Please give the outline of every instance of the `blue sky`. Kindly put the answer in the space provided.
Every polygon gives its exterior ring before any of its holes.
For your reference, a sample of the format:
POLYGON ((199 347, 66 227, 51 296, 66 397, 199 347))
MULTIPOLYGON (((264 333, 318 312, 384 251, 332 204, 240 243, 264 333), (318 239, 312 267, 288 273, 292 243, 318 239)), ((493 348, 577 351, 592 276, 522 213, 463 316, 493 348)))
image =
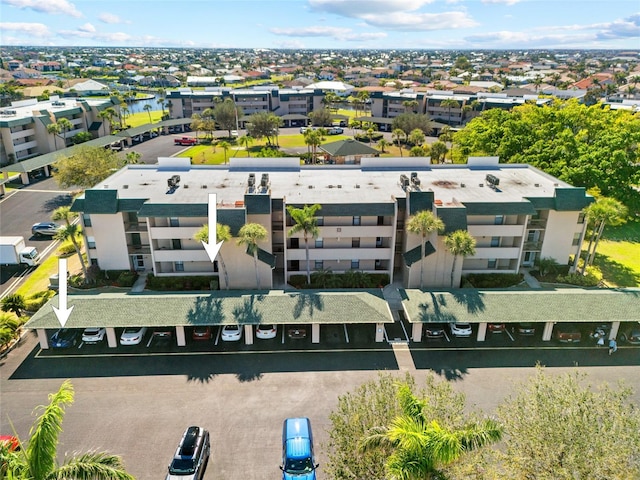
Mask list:
POLYGON ((184 1, 146 0, 108 1, 102 0, 0 0, 0 45, 101 46, 236 48, 325 48, 348 49, 364 48, 401 49, 535 49, 539 48, 580 49, 640 49, 640 1, 636 0, 368 0, 299 0, 277 1, 223 0, 184 1))

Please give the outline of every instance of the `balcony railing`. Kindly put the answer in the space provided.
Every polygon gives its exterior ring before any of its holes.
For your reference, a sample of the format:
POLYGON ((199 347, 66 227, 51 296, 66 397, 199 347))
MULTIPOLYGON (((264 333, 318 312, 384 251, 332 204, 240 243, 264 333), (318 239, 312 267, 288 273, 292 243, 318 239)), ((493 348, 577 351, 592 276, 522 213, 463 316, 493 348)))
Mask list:
POLYGON ((542 242, 525 242, 524 245, 523 250, 526 251, 541 251, 542 247, 542 242))
POLYGON ((527 224, 527 228, 530 229, 545 229, 546 227, 546 220, 536 219, 531 219, 527 224))
POLYGON ((147 230, 147 223, 126 223, 125 226, 125 232, 146 232, 147 230))

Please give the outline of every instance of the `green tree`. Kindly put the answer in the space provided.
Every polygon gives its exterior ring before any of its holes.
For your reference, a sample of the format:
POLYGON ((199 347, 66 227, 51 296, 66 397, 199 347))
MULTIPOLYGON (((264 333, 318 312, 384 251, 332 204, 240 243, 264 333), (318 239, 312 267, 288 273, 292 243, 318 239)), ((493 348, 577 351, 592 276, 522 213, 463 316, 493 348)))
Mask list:
POLYGON ((127 164, 137 164, 141 163, 140 160, 142 156, 143 155, 138 152, 134 151, 130 151, 125 155, 125 159, 127 164))
POLYGON ((296 208, 292 206, 287 206, 287 211, 294 222, 293 227, 288 231, 288 235, 291 236, 302 231, 305 244, 306 265, 307 275, 307 283, 311 284, 311 277, 309 251, 309 238, 317 238, 319 231, 316 214, 321 207, 318 203, 310 206, 306 205, 302 208, 296 208))
POLYGON ((392 144, 386 140, 387 139, 381 138, 378 142, 378 146, 380 147, 381 151, 381 153, 386 153, 384 149, 392 144))
POLYGON ((270 112, 263 111, 261 112, 255 113, 250 116, 247 126, 247 133, 251 136, 258 139, 265 138, 267 139, 267 144, 272 145, 271 139, 277 137, 282 119, 276 115, 270 112))
POLYGON ((6 296, 2 299, 0 303, 0 307, 3 312, 13 312, 16 316, 20 317, 22 316, 22 312, 26 307, 26 303, 24 297, 20 294, 11 294, 6 296))
POLYGON ((29 441, 19 441, 22 447, 21 451, 3 451, 0 455, 0 465, 6 465, 8 479, 46 480, 57 479, 131 480, 135 478, 126 472, 121 457, 107 453, 94 451, 65 458, 65 463, 59 466, 57 461, 58 455, 57 450, 66 406, 74 402, 74 391, 71 382, 67 379, 61 386, 58 392, 49 395, 49 405, 38 407, 33 413, 42 412, 31 428, 29 441))
POLYGON ((551 257, 542 257, 536 260, 536 264, 539 270, 541 276, 545 276, 546 274, 554 271, 558 265, 557 261, 551 257))
POLYGON ((392 132, 392 138, 395 139, 395 140, 400 151, 401 157, 403 156, 402 149, 402 143, 401 143, 406 137, 406 133, 400 128, 394 128, 392 132))
POLYGON ((256 282, 258 291, 261 288, 258 267, 258 252, 259 248, 258 243, 266 238, 268 233, 264 226, 256 223, 247 223, 241 227, 238 233, 239 237, 238 241, 238 245, 245 245, 249 254, 253 255, 256 278, 256 282))
POLYGON ((427 154, 427 152, 423 146, 414 146, 410 149, 409 156, 412 157, 425 157, 427 154))
POLYGON ((474 237, 466 230, 457 230, 452 232, 445 237, 444 242, 445 246, 454 257, 451 272, 451 288, 454 288, 454 276, 457 260, 459 256, 464 257, 475 255, 476 250, 475 249, 476 242, 474 237))
POLYGON ((48 125, 47 124, 46 130, 47 128, 47 133, 52 134, 53 134, 54 140, 54 147, 56 151, 57 149, 57 138, 60 134, 61 132, 61 128, 59 124, 54 122, 48 125))
MULTIPOLYGON (((10 313, 2 313, 0 316, 0 346, 5 346, 15 339, 18 335, 19 329, 22 324, 21 320, 17 319, 10 313)), ((1 473, 1 467, 0 470, 1 473)))
POLYGON ((432 211, 423 210, 410 217, 406 227, 409 233, 420 235, 421 239, 420 248, 421 246, 420 269, 420 289, 424 288, 423 276, 424 270, 425 244, 428 236, 434 232, 440 232, 444 230, 445 226, 441 219, 431 212, 432 211))
POLYGON ((249 157, 251 157, 250 151, 249 147, 253 144, 255 139, 249 135, 244 135, 239 138, 238 141, 239 144, 244 146, 246 150, 248 158, 249 157))
POLYGON ((226 165, 227 161, 227 156, 228 152, 231 147, 230 143, 226 141, 219 141, 218 143, 217 141, 217 146, 223 149, 224 153, 224 162, 226 165))
POLYGON ((392 132, 399 128, 408 136, 413 130, 417 129, 421 130, 426 135, 430 135, 433 129, 432 128, 429 116, 425 114, 411 113, 402 113, 394 118, 392 121, 392 132))
POLYGON ((405 108, 405 112, 415 112, 415 108, 419 106, 419 102, 416 100, 406 100, 402 102, 403 107, 405 108))
POLYGON ((640 411, 632 400, 632 391, 623 385, 613 388, 606 384, 595 387, 588 382, 585 376, 576 371, 555 375, 546 372, 544 368, 538 367, 534 375, 516 386, 516 392, 508 397, 498 408, 498 416, 505 427, 504 452, 493 452, 502 462, 502 479, 605 479, 618 480, 640 478, 640 411))
POLYGON ((627 222, 628 209, 622 203, 612 198, 604 197, 600 197, 585 209, 587 219, 592 232, 590 238, 584 263, 582 273, 584 274, 587 266, 592 265, 595 257, 597 247, 604 230, 605 226, 617 226, 627 222))
MULTIPOLYGON (((231 241, 232 236, 229 225, 217 223, 216 226, 216 243, 231 241)), ((193 238, 197 241, 202 242, 209 243, 209 227, 206 223, 195 233, 193 238)), ((225 285, 225 289, 229 290, 229 282, 228 271, 224 262, 221 252, 218 252, 217 258, 219 262, 223 274, 225 285)))
POLYGON ((449 151, 445 143, 441 141, 435 141, 431 146, 430 152, 432 161, 434 160, 439 163, 444 163, 446 156, 447 152, 449 151))
POLYGON ((152 123, 152 119, 151 114, 152 106, 148 103, 144 105, 143 110, 147 112, 149 117, 149 123, 152 123))
POLYGON ((81 146, 74 147, 74 151, 65 157, 61 157, 55 162, 53 174, 59 186, 65 188, 76 186, 84 189, 92 187, 112 174, 123 166, 123 161, 114 151, 100 147, 81 146))
POLYGON ((332 117, 331 112, 327 109, 321 108, 310 113, 309 116, 311 120, 312 125, 321 127, 328 126, 332 124, 332 117))
POLYGON ((305 144, 311 147, 312 163, 315 164, 317 160, 316 156, 317 152, 317 147, 322 144, 322 133, 318 130, 311 130, 309 129, 304 132, 304 138, 305 144))
POLYGON ((103 135, 106 136, 107 134, 106 124, 111 121, 113 109, 110 110, 108 107, 107 109, 103 110, 98 113, 98 117, 102 120, 103 130, 103 135))
POLYGON ((65 224, 55 236, 56 239, 63 241, 69 240, 73 245, 80 262, 83 273, 85 284, 88 280, 87 269, 78 239, 81 235, 82 232, 80 226, 76 223, 72 223, 75 217, 77 217, 77 213, 71 211, 69 206, 64 206, 62 207, 58 207, 53 213, 51 217, 53 221, 58 221, 63 220, 65 224))
POLYGON ((460 108, 460 105, 458 101, 452 98, 451 99, 447 99, 443 100, 440 104, 441 107, 444 107, 448 109, 448 122, 452 123, 451 116, 451 109, 454 108, 460 108))
POLYGON ((67 133, 73 128, 73 124, 68 119, 63 117, 57 122, 60 128, 62 133, 65 140, 65 146, 66 148, 67 138, 67 133))
POLYGON ((410 133, 408 137, 408 141, 415 146, 421 146, 425 141, 425 136, 421 129, 415 129, 410 132, 410 133))
POLYGON ((241 118, 243 114, 241 107, 238 107, 232 99, 228 98, 214 106, 213 115, 217 123, 222 130, 227 130, 229 138, 231 136, 231 131, 238 128, 239 118, 241 118))

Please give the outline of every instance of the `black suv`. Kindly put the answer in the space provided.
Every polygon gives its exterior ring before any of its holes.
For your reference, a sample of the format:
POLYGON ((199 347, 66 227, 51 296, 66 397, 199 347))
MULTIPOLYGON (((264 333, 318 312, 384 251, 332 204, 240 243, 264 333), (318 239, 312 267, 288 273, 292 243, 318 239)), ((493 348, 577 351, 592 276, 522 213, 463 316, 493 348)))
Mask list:
POLYGON ((168 468, 168 474, 165 480, 199 480, 203 478, 210 454, 210 440, 208 431, 198 426, 190 426, 184 433, 176 451, 173 459, 168 468))

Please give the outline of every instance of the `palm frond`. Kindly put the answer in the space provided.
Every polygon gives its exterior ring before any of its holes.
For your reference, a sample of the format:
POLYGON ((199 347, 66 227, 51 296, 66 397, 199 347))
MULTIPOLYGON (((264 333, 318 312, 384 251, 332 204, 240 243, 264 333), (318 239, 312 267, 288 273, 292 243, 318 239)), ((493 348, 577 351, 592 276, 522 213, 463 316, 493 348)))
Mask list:
POLYGON ((426 405, 426 401, 420 399, 414 395, 409 385, 405 383, 399 383, 397 389, 399 403, 404 415, 409 416, 417 422, 424 424, 426 420, 424 413, 426 405))
POLYGON ((110 454, 103 452, 88 452, 76 457, 72 458, 66 463, 57 469, 49 478, 52 480, 65 480, 69 479, 80 480, 135 480, 133 476, 129 474, 124 470, 124 466, 122 460, 119 456, 110 454))
POLYGON ((458 433, 461 445, 465 451, 470 451, 498 441, 502 438, 503 427, 496 421, 492 419, 486 419, 479 423, 474 423, 459 431, 458 433))

